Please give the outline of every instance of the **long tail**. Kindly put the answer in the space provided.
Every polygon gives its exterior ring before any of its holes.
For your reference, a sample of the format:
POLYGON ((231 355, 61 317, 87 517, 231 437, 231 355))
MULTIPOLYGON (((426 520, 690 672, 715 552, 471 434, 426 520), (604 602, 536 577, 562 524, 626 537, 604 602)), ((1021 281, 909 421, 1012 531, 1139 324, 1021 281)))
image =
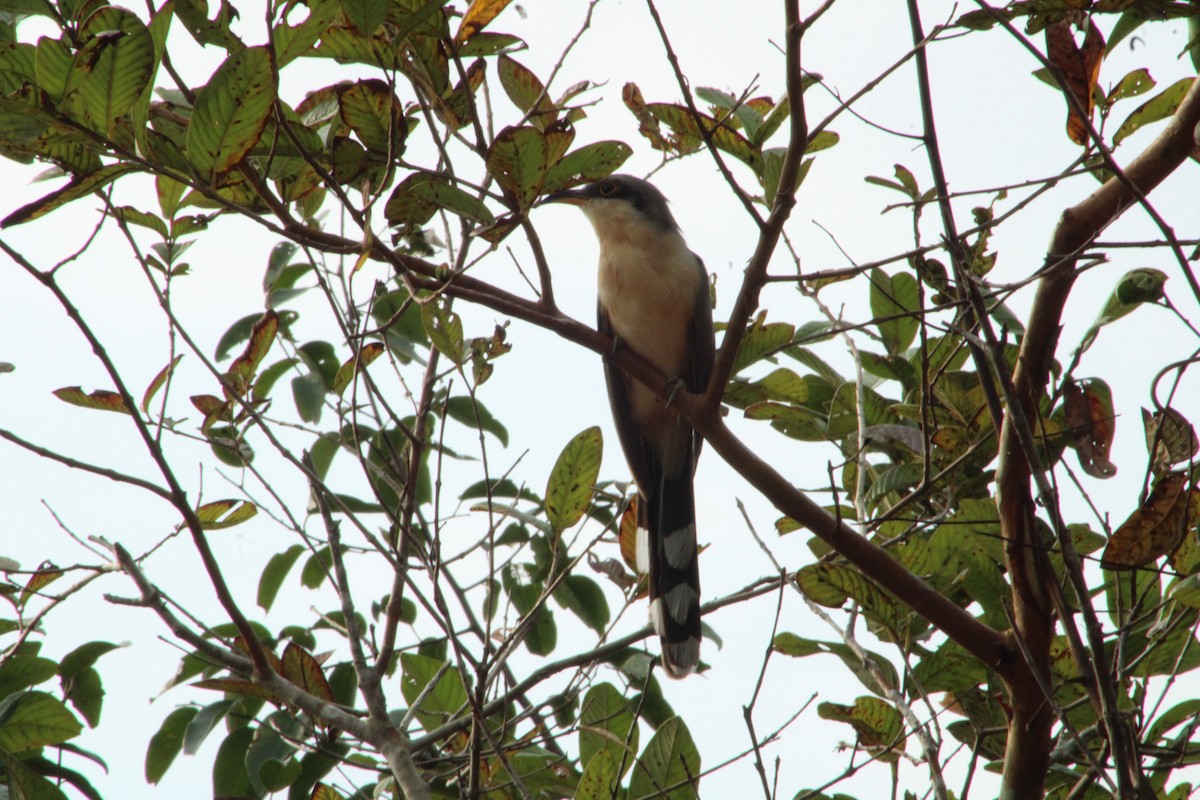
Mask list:
POLYGON ((693 481, 689 468, 679 477, 663 476, 659 482, 658 491, 649 494, 640 505, 639 527, 646 529, 649 582, 650 616, 661 643, 663 665, 671 677, 681 678, 693 672, 699 663, 701 631, 700 590, 693 481))

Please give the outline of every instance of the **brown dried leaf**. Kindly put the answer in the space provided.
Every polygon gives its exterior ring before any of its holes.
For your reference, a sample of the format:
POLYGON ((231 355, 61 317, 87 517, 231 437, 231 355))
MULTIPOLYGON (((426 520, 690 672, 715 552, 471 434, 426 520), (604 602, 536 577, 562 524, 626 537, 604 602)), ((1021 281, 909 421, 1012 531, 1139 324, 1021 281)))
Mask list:
MULTIPOLYGON (((1045 30, 1048 60, 1058 68, 1066 85, 1063 89, 1075 97, 1090 119, 1094 106, 1094 96, 1093 91, 1097 84, 1105 47, 1103 36, 1089 16, 1087 23, 1087 30, 1082 49, 1076 44, 1071 21, 1064 20, 1048 25, 1045 30)), ((1088 142, 1087 121, 1075 113, 1074 109, 1069 107, 1066 130, 1070 139, 1077 144, 1084 145, 1088 142)))
POLYGON ((1143 408, 1142 415, 1148 451, 1151 455, 1152 469, 1157 473, 1165 471, 1172 465, 1193 459, 1200 450, 1200 446, 1195 429, 1184 415, 1172 408, 1152 413, 1143 408))
POLYGON ((38 570, 31 575, 18 600, 18 606, 22 608, 29 598, 39 593, 42 589, 62 576, 65 573, 50 561, 46 561, 39 565, 38 570))
POLYGON ((279 318, 275 310, 269 310, 255 323, 244 351, 231 365, 225 376, 228 385, 226 394, 231 390, 239 396, 244 396, 249 390, 256 370, 273 343, 279 327, 279 318))
POLYGON ((477 33, 482 30, 510 4, 512 0, 474 0, 465 13, 458 30, 455 35, 455 42, 460 45, 464 43, 477 33))
POLYGON ((1159 480, 1144 503, 1113 533, 1100 561, 1103 568, 1116 570, 1142 567, 1175 550, 1189 526, 1190 492, 1183 491, 1188 476, 1183 472, 1174 472, 1159 480))
POLYGON ((80 387, 76 386, 57 389, 52 392, 59 399, 70 404, 82 407, 124 413, 131 413, 120 394, 107 390, 95 390, 89 394, 84 392, 80 387))
POLYGON ((586 554, 588 566, 595 572, 604 576, 624 591, 627 591, 638 583, 636 579, 627 572, 620 561, 616 559, 600 559, 590 551, 586 554))
POLYGON ((636 575, 640 574, 638 569, 636 554, 638 509, 639 496, 635 494, 630 500, 621 517, 618 533, 620 549, 622 557, 629 569, 636 575))
POLYGON ((301 647, 292 642, 287 645, 281 659, 281 674, 288 680, 311 694, 328 702, 335 702, 332 690, 317 659, 301 647))
POLYGON ((639 125, 639 133, 649 141, 653 149, 667 151, 671 149, 661 130, 658 119, 650 112, 639 88, 635 83, 629 82, 624 85, 622 92, 622 100, 638 121, 639 125))
POLYGON ((1116 474, 1117 468, 1108 458, 1115 431, 1115 420, 1110 389, 1104 381, 1097 379, 1088 379, 1083 381, 1067 383, 1064 387, 1066 424, 1073 438, 1072 446, 1076 448, 1081 468, 1090 476, 1102 479, 1110 478, 1116 474))

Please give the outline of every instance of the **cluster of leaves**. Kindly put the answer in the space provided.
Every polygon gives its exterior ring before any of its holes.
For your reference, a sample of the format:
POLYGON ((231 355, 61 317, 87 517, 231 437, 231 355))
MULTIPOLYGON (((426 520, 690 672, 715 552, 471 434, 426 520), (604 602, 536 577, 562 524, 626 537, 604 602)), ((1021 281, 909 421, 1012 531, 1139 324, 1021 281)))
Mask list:
MULTIPOLYGON (((102 678, 95 665, 101 657, 120 646, 95 640, 76 647, 57 661, 42 655, 42 643, 22 637, 16 644, 7 647, 0 661, 0 773, 11 797, 65 800, 66 795, 59 786, 69 786, 93 800, 101 797, 86 775, 65 765, 64 758, 79 758, 105 768, 102 755, 90 752, 70 743, 87 727, 94 728, 100 724, 105 694, 102 678), (38 688, 57 678, 58 690, 38 688)), ((43 616, 47 587, 62 577, 64 572, 51 564, 43 564, 20 582, 20 566, 9 559, 0 559, 0 566, 7 574, 0 586, 0 593, 13 610, 13 618, 0 618, 0 633, 9 634, 24 630, 43 616)))

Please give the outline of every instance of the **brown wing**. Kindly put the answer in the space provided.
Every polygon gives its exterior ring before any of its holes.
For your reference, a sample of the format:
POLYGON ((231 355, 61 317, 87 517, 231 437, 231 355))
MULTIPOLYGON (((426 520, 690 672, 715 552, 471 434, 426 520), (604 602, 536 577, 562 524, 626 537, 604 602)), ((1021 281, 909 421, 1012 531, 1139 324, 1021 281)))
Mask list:
MULTIPOLYGON (((711 376, 715 355, 715 341, 708 275, 701 259, 693 253, 697 267, 702 279, 695 301, 695 306, 690 329, 690 350, 691 354, 690 375, 682 376, 689 391, 696 393, 703 392, 711 376)), ((693 459, 698 459, 703 439, 698 435, 693 435, 693 459)))
MULTIPOLYGON (((605 376, 613 419, 622 448, 634 479, 639 487, 648 487, 656 484, 655 476, 658 471, 652 468, 654 456, 641 434, 639 428, 632 420, 629 396, 630 377, 606 358, 604 364, 605 376)), ((608 314, 602 304, 597 303, 597 327, 600 332, 616 340, 608 314)))

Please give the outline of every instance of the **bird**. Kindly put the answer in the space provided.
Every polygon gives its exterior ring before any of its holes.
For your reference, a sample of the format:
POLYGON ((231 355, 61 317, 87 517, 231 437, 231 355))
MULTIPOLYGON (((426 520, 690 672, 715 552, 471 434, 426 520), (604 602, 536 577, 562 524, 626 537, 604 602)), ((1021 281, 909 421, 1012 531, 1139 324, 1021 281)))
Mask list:
MULTIPOLYGON (((591 222, 599 243, 597 329, 612 338, 614 348, 628 348, 690 393, 704 392, 712 371, 715 347, 708 274, 700 258, 690 251, 661 191, 649 182, 629 175, 615 174, 587 184, 549 194, 541 202, 577 205, 591 222)), ((701 630, 699 569, 693 477, 703 440, 667 400, 605 360, 604 371, 615 427, 638 492, 638 569, 647 572, 651 622, 661 641, 662 663, 669 677, 683 678, 699 666, 701 630)))

